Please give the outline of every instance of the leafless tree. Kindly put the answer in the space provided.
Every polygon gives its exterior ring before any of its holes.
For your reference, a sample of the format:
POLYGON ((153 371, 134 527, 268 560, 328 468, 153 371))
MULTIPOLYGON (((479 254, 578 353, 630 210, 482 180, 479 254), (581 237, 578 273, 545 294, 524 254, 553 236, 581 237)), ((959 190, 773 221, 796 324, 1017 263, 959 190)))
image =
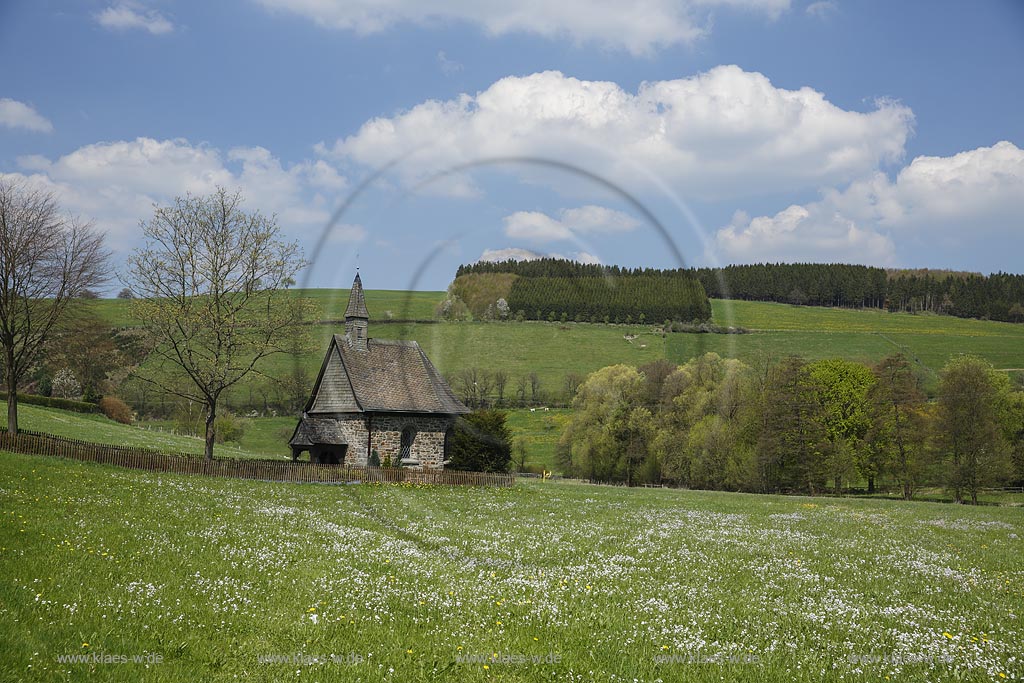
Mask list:
POLYGON ((530 386, 531 400, 535 403, 540 400, 541 389, 539 377, 536 372, 531 372, 528 377, 530 386))
POLYGON ((491 393, 493 385, 493 377, 490 372, 483 370, 479 374, 477 386, 477 397, 481 407, 486 407, 488 404, 488 399, 491 393))
POLYGON ((282 242, 276 218, 242 210, 243 197, 220 188, 210 195, 178 197, 170 207, 157 207, 151 220, 141 225, 147 245, 132 252, 124 282, 136 298, 131 303, 133 313, 151 336, 152 350, 148 359, 136 370, 136 376, 166 392, 203 405, 205 416, 205 457, 213 459, 217 407, 223 393, 251 374, 261 374, 261 361, 273 355, 293 352, 297 340, 307 335, 303 325, 311 312, 309 301, 288 291, 296 271, 307 265, 296 242, 282 242))
POLYGON ((503 370, 496 370, 493 375, 495 388, 499 404, 503 403, 505 390, 509 378, 507 372, 503 370))
POLYGON ((574 372, 568 372, 564 378, 564 385, 567 402, 570 402, 574 399, 579 388, 586 379, 580 373, 574 372))
POLYGON ((516 396, 520 404, 521 405, 525 405, 526 401, 527 389, 529 381, 528 377, 524 375, 518 378, 516 384, 516 396))
POLYGON ((479 401, 479 389, 478 385, 479 373, 477 368, 473 367, 471 368, 464 368, 459 372, 457 377, 460 395, 464 404, 472 408, 478 407, 479 401))
POLYGON ((34 188, 20 180, 0 179, 0 340, 4 353, 4 368, 8 398, 8 430, 14 434, 18 432, 17 389, 22 378, 37 361, 45 344, 85 291, 103 284, 107 278, 109 255, 104 246, 104 235, 96 230, 93 225, 62 213, 52 192, 34 188))

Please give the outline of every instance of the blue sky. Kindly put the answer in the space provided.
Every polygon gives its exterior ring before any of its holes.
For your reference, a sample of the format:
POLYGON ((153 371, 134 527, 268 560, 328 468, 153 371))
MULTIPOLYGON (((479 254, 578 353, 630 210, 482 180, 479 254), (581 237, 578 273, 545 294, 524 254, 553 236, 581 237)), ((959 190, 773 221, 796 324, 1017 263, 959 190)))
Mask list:
POLYGON ((140 242, 139 222, 176 195, 226 186, 242 190, 250 207, 275 213, 287 234, 303 243, 315 263, 306 275, 313 286, 346 286, 358 260, 368 288, 444 288, 458 263, 487 258, 549 254, 635 266, 810 260, 1019 273, 1024 242, 1024 4, 1010 0, 973 3, 769 0, 648 0, 627 11, 619 2, 393 1, 383 10, 370 0, 242 0, 207 3, 158 0, 56 2, 7 0, 0 13, 0 171, 54 191, 68 210, 97 221, 120 260, 140 242), (387 170, 351 203, 317 251, 332 214, 366 178, 387 165, 387 170), (666 230, 660 235, 638 204, 666 230))

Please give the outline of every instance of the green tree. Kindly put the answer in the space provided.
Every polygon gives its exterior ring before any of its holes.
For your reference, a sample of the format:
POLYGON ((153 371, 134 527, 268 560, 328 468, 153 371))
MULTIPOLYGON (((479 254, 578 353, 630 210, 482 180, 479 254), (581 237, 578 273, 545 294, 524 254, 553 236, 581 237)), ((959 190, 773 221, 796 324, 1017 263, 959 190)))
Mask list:
POLYGON ((690 361, 662 379, 660 371, 651 372, 649 380, 660 383, 659 431, 654 440, 653 450, 662 462, 667 475, 696 488, 746 489, 754 486, 754 477, 746 423, 752 398, 752 375, 749 367, 735 359, 724 359, 714 353, 708 353, 690 361))
POLYGON ((946 482, 957 502, 963 502, 965 495, 969 495, 971 502, 977 504, 979 489, 1003 481, 1009 472, 1009 450, 1001 420, 1005 413, 1005 403, 1009 396, 1009 379, 1003 374, 997 373, 988 362, 973 356, 964 355, 950 360, 943 369, 939 389, 939 410, 938 429, 946 460, 946 482))
POLYGON ((849 479, 859 470, 860 474, 867 479, 869 492, 873 492, 875 479, 880 471, 880 465, 864 441, 870 425, 868 394, 875 380, 870 370, 861 364, 841 359, 827 359, 810 364, 807 369, 809 378, 813 383, 818 400, 823 408, 826 433, 830 447, 826 456, 825 469, 828 476, 833 480, 836 493, 841 492, 843 481, 849 479))
POLYGON ((919 380, 907 358, 901 354, 886 358, 873 368, 875 382, 868 395, 871 424, 866 439, 873 463, 891 474, 900 485, 904 499, 909 501, 930 472, 931 452, 928 446, 930 416, 919 380))
POLYGON ((481 409, 464 416, 457 421, 450 446, 448 468, 458 470, 486 472, 502 472, 508 469, 512 455, 511 433, 507 425, 507 412, 490 409, 481 409))
POLYGON ((572 474, 602 481, 624 480, 632 470, 626 459, 627 450, 632 446, 629 422, 632 411, 639 406, 638 399, 642 385, 642 377, 635 368, 624 365, 607 366, 591 374, 579 388, 573 401, 574 412, 561 438, 562 463, 570 465, 572 474))
POLYGON ((825 458, 831 445, 828 436, 825 410, 818 397, 818 386, 811 377, 806 360, 798 357, 788 357, 772 369, 766 381, 763 399, 763 417, 758 447, 761 475, 766 486, 771 489, 790 488, 806 491, 812 495, 823 489, 826 475, 825 458))

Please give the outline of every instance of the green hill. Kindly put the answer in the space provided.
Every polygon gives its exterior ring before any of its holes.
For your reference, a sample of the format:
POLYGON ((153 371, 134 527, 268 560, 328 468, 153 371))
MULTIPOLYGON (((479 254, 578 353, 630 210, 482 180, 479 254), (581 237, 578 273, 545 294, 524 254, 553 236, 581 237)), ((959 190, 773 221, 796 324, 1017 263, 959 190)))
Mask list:
MULTIPOLYGON (((900 350, 918 361, 927 371, 937 372, 951 355, 968 352, 982 356, 1001 369, 1017 372, 1024 367, 1024 325, 923 314, 891 313, 875 310, 834 309, 759 302, 713 300, 714 321, 719 325, 744 328, 751 333, 734 335, 678 333, 662 334, 656 325, 612 325, 584 323, 512 322, 440 322, 433 319, 434 310, 444 293, 366 290, 367 304, 371 314, 371 335, 382 338, 417 339, 440 370, 451 378, 466 368, 505 372, 509 377, 505 396, 514 396, 517 382, 533 372, 538 376, 545 401, 562 401, 566 373, 586 374, 610 364, 623 363, 638 365, 664 357, 678 364, 709 351, 751 362, 796 354, 812 359, 839 357, 870 363, 900 350)), ((339 321, 347 301, 347 292, 335 290, 306 290, 319 307, 322 322, 311 329, 315 348, 297 360, 306 375, 315 377, 329 336, 343 329, 339 321)), ((228 405, 238 412, 260 407, 262 389, 257 381, 235 388, 228 396, 228 405)), ((105 300, 94 303, 97 311, 112 324, 128 324, 127 301, 105 300)), ((297 362, 291 357, 278 356, 265 363, 261 370, 274 377, 292 374, 297 362)))
MULTIPOLYGON (((19 427, 24 430, 40 432, 97 443, 156 449, 168 453, 185 453, 202 455, 204 450, 203 438, 174 434, 169 423, 153 422, 140 425, 124 425, 108 419, 102 415, 86 414, 24 404, 18 404, 19 427)), ((295 418, 260 418, 245 421, 246 431, 240 443, 217 444, 216 457, 267 458, 285 458, 288 454, 287 439, 295 425, 295 418)), ((0 426, 7 428, 7 406, 6 401, 0 401, 0 426)))

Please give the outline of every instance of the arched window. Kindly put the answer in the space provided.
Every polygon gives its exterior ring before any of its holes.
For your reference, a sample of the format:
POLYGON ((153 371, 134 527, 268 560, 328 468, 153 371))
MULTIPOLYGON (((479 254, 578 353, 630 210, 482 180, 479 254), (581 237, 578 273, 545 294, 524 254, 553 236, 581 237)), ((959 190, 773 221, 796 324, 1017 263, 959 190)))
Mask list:
POLYGON ((399 458, 403 460, 412 458, 412 448, 417 429, 413 425, 408 425, 402 430, 401 437, 399 458))

